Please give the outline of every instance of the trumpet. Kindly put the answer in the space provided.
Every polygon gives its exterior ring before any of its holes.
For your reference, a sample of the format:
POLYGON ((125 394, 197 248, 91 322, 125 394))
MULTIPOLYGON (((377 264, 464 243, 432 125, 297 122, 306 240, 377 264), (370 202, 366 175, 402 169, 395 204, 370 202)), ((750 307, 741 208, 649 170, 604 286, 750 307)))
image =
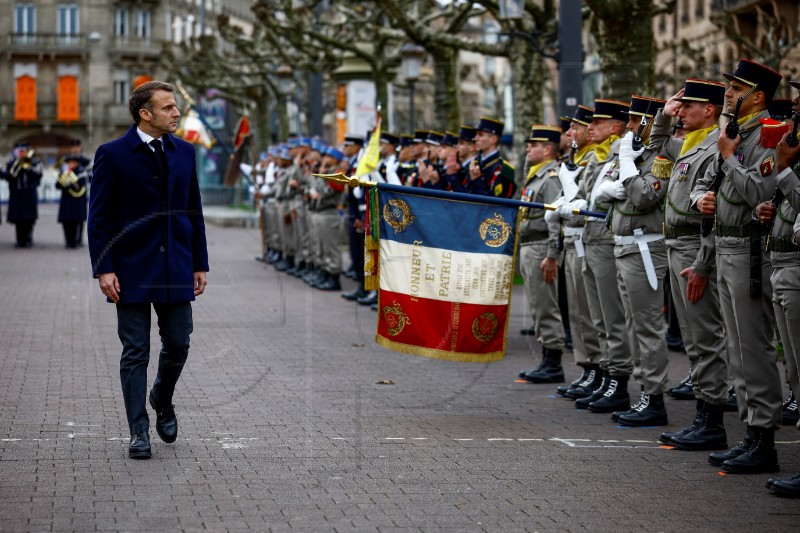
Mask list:
POLYGON ((14 160, 9 172, 13 177, 17 177, 17 176, 21 170, 26 170, 30 169, 33 165, 33 161, 35 152, 32 148, 22 155, 14 160))
POLYGON ((58 176, 57 179, 58 184, 73 197, 78 198, 84 195, 86 191, 85 185, 78 185, 79 179, 77 175, 67 166, 58 176))

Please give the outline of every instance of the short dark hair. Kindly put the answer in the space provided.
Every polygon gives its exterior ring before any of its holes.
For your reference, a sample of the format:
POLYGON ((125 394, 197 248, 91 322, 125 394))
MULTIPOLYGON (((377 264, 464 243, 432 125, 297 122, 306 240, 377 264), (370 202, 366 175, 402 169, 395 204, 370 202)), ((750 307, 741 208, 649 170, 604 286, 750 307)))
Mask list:
POLYGON ((136 125, 140 123, 139 111, 143 108, 152 113, 153 111, 150 100, 154 92, 161 90, 172 92, 175 90, 174 86, 168 83, 154 80, 146 82, 134 89, 129 98, 129 111, 136 125))

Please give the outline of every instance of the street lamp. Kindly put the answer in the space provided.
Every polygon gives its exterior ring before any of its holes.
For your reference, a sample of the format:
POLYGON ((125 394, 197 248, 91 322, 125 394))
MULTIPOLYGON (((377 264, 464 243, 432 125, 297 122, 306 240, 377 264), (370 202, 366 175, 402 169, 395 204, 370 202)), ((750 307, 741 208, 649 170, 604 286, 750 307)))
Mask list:
POLYGON ((414 94, 415 83, 419 79, 420 75, 421 67, 425 52, 424 48, 416 44, 408 43, 400 49, 401 61, 401 70, 405 79, 408 83, 409 87, 409 129, 412 134, 415 129, 414 94))
POLYGON ((287 104, 287 96, 292 92, 293 86, 293 70, 288 64, 282 64, 275 70, 276 86, 279 102, 279 108, 278 110, 280 135, 282 139, 288 138, 289 122, 287 104))

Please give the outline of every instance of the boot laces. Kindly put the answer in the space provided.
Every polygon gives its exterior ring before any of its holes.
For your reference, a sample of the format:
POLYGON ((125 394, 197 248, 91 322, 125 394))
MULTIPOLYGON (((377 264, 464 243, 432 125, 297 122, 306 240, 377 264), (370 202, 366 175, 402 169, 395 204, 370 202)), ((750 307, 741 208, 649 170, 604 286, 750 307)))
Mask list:
POLYGON ((633 409, 639 412, 643 411, 649 406, 650 396, 643 392, 639 401, 633 409))
POLYGON ((609 397, 613 396, 616 390, 618 384, 617 380, 612 378, 609 383, 608 390, 604 393, 604 397, 609 397))
POLYGON ((639 411, 641 410, 642 403, 650 400, 645 400, 646 394, 642 392, 639 399, 636 404, 632 405, 631 408, 632 410, 639 411))
POLYGON ((692 385, 691 374, 690 372, 679 384, 679 386, 690 386, 692 385))
POLYGON ((590 385, 594 380, 595 374, 595 370, 591 370, 585 380, 584 380, 580 383, 577 385, 582 387, 590 385))

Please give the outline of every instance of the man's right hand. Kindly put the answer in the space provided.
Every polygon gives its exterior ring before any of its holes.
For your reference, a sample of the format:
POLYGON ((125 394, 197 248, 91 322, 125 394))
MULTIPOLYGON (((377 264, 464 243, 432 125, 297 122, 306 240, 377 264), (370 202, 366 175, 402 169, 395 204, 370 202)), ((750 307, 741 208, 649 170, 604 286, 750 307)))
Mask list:
POLYGON ((668 100, 663 109, 663 114, 668 117, 676 117, 683 105, 683 103, 677 100, 683 96, 685 89, 681 88, 679 92, 674 95, 668 100))
POLYGON ((770 201, 766 201, 768 202, 763 202, 758 205, 755 210, 755 214, 761 224, 769 224, 775 216, 777 209, 775 205, 770 201))
POLYGON ((716 195, 713 191, 708 191, 698 200, 696 205, 699 212, 706 215, 710 215, 716 213, 716 195))
POLYGON ((687 298, 690 303, 696 303, 702 296, 708 280, 708 278, 697 274, 696 274, 691 267, 684 269, 680 272, 680 276, 688 279, 687 294, 687 298))
POLYGON ((114 303, 118 302, 120 298, 119 294, 121 291, 118 279, 112 271, 111 273, 105 273, 98 276, 99 285, 102 293, 114 303))

